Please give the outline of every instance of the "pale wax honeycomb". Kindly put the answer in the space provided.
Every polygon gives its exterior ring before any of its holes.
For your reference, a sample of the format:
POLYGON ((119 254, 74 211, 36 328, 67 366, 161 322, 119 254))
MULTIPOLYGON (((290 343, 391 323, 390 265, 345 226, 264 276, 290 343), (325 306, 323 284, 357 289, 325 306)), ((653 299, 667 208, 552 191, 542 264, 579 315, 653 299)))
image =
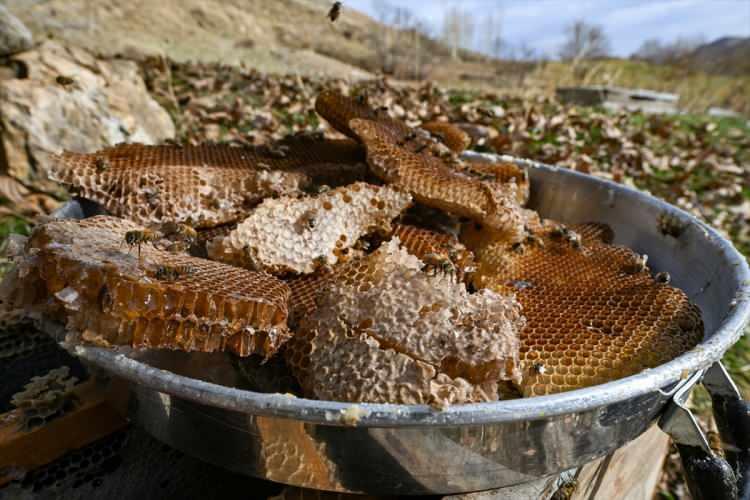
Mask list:
POLYGON ((518 334, 524 323, 519 306, 511 296, 501 296, 489 290, 471 294, 451 277, 439 275, 432 276, 422 271, 423 263, 400 247, 399 238, 394 238, 369 256, 343 264, 319 299, 319 307, 314 314, 304 319, 285 353, 303 388, 315 398, 359 402, 381 402, 443 405, 465 402, 494 400, 498 398, 498 384, 521 381, 517 362, 518 334))
POLYGON ((227 236, 216 240, 208 246, 209 256, 214 259, 253 269, 263 269, 275 274, 293 273, 300 274, 311 273, 322 266, 333 265, 346 258, 351 247, 364 235, 374 232, 387 233, 391 228, 391 221, 410 205, 412 199, 407 193, 398 191, 386 186, 375 186, 364 183, 356 183, 313 196, 301 198, 285 197, 265 200, 227 236))

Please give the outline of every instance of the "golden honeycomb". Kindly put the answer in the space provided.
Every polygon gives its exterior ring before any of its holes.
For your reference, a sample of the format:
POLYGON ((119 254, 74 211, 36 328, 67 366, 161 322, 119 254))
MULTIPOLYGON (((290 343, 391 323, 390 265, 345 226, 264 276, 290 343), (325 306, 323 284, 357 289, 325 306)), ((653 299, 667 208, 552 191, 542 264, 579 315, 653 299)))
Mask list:
POLYGON ((460 216, 469 218, 503 233, 511 240, 517 240, 523 238, 524 230, 518 202, 518 186, 514 183, 500 185, 485 183, 475 178, 457 172, 449 167, 439 158, 435 156, 412 152, 399 146, 390 136, 387 129, 378 122, 354 119, 348 125, 359 135, 367 150, 367 160, 372 172, 387 183, 397 186, 410 192, 418 202, 460 216))
POLYGON ((317 308, 317 304, 318 296, 325 291, 329 281, 334 275, 333 270, 328 268, 322 268, 315 273, 299 276, 287 281, 291 291, 289 303, 290 324, 296 324, 296 320, 313 313, 317 308))
POLYGON ((210 258, 252 269, 262 269, 275 274, 303 274, 310 273, 323 266, 335 264, 346 257, 350 249, 363 235, 374 232, 388 233, 391 229, 391 221, 411 204, 411 198, 407 193, 395 190, 387 186, 376 186, 360 182, 304 198, 284 197, 265 200, 227 236, 216 240, 207 246, 210 258))
POLYGON ((472 176, 481 178, 491 186, 496 185, 501 189, 507 189, 505 186, 509 183, 515 184, 517 197, 518 202, 522 205, 528 201, 530 190, 529 176, 526 170, 513 163, 500 161, 499 162, 474 161, 470 160, 462 162, 463 169, 460 171, 472 176))
POLYGON ((421 128, 431 133, 433 136, 437 136, 450 150, 456 153, 460 153, 467 149, 471 142, 471 137, 465 132, 459 128, 447 122, 437 121, 431 121, 422 124, 421 128))
POLYGON ((328 456, 325 443, 312 438, 303 422, 259 417, 257 421, 257 428, 259 437, 263 444, 259 458, 259 463, 268 479, 294 483, 311 488, 334 488, 343 486, 337 478, 338 466, 328 456))
POLYGON ((123 144, 91 154, 64 153, 52 156, 50 176, 84 197, 101 204, 110 214, 126 218, 142 224, 151 224, 169 221, 186 223, 196 228, 209 227, 237 220, 262 199, 269 196, 299 193, 313 184, 329 184, 337 179, 352 182, 364 178, 365 170, 361 148, 350 140, 324 140, 316 141, 299 139, 284 141, 276 145, 247 148, 224 146, 148 146, 137 144, 123 144))
POLYGON ((314 398, 344 401, 443 405, 494 400, 499 398, 499 384, 521 381, 517 363, 518 334, 524 323, 519 306, 512 297, 499 295, 488 289, 469 295, 464 285, 447 276, 422 272, 423 262, 400 247, 399 238, 393 238, 368 256, 348 262, 339 268, 318 300, 319 306, 314 315, 303 318, 292 340, 285 346, 285 357, 305 392, 314 398))
POLYGON ((465 273, 473 271, 474 265, 473 254, 464 247, 454 236, 406 224, 395 224, 393 236, 397 237, 402 247, 421 260, 428 266, 440 272, 455 273, 457 279, 462 280, 465 273))
POLYGON ((166 348, 206 352, 228 350, 242 356, 254 353, 270 356, 288 339, 287 308, 290 291, 286 284, 272 276, 180 254, 174 254, 144 243, 139 250, 124 245, 125 234, 130 231, 140 231, 145 229, 132 222, 108 216, 99 216, 88 219, 54 221, 37 227, 30 237, 25 255, 6 278, 4 300, 12 305, 21 305, 67 323, 68 329, 79 334, 82 339, 102 345, 129 345, 135 347, 166 348), (164 278, 158 278, 163 269, 173 270, 164 278))
POLYGON ((510 245, 506 242, 494 242, 469 224, 462 239, 475 253, 478 268, 472 278, 476 287, 488 287, 502 294, 514 294, 522 306, 527 323, 521 335, 521 357, 523 368, 522 394, 526 396, 554 393, 598 384, 634 374, 668 361, 697 345, 703 337, 703 325, 699 310, 681 290, 655 280, 637 254, 626 248, 609 244, 613 235, 612 230, 601 224, 585 224, 570 227, 558 226, 521 245, 510 245))
POLYGON ((377 121, 385 126, 397 139, 402 139, 413 132, 411 128, 403 122, 390 117, 386 110, 373 109, 367 101, 366 96, 348 97, 336 90, 328 89, 321 92, 316 98, 315 107, 316 112, 327 121, 336 130, 355 140, 359 140, 359 135, 352 130, 349 125, 350 120, 357 118, 377 121))

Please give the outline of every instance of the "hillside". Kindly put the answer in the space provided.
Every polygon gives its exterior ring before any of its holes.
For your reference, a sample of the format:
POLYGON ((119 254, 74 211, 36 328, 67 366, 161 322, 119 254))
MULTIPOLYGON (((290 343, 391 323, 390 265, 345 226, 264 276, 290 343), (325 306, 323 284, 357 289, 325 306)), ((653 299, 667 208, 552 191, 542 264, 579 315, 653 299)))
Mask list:
POLYGON ((326 18, 331 0, 170 0, 134 0, 122 3, 109 0, 47 0, 43 2, 7 0, 7 5, 33 32, 37 40, 49 37, 91 48, 106 56, 121 55, 128 58, 141 60, 150 55, 164 56, 177 62, 193 61, 251 67, 265 73, 287 73, 358 80, 385 73, 400 81, 430 79, 455 88, 499 91, 505 94, 531 97, 541 95, 552 96, 556 85, 607 84, 638 87, 680 93, 682 106, 692 111, 701 112, 712 106, 719 106, 750 114, 750 71, 739 69, 750 63, 750 57, 743 57, 747 49, 747 39, 725 38, 699 48, 693 56, 705 71, 728 74, 711 75, 690 65, 666 66, 626 60, 586 61, 576 66, 559 62, 539 63, 502 61, 467 51, 460 51, 460 61, 453 60, 447 45, 412 30, 406 31, 387 27, 364 14, 345 7, 339 20, 332 24, 326 18))
POLYGON ((687 58, 695 69, 699 69, 708 73, 714 74, 737 75, 750 75, 750 37, 724 37, 703 45, 693 51, 687 58))
MULTIPOLYGON (((231 65, 247 64, 262 72, 277 73, 325 74, 333 77, 360 78, 384 70, 399 77, 423 76, 420 69, 450 56, 448 47, 419 33, 389 29, 358 11, 345 8, 337 23, 330 23, 325 15, 333 2, 326 0, 176 0, 114 2, 106 0, 51 0, 43 2, 29 2, 25 0, 8 0, 7 5, 32 31, 37 39, 49 37, 93 48, 104 56, 119 54, 138 59, 143 55, 164 55, 175 61, 218 62, 231 65), (414 58, 410 48, 418 44, 420 57, 414 58), (417 66, 420 75, 414 75, 417 66)), ((462 51, 463 59, 478 60, 478 56, 462 51)))

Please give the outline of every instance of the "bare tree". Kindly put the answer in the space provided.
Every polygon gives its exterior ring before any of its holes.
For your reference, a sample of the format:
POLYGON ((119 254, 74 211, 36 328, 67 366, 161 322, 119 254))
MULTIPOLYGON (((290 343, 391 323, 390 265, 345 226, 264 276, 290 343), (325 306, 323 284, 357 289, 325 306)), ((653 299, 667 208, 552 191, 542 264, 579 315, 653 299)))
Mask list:
POLYGON ((630 57, 657 63, 673 63, 678 61, 692 52, 701 45, 705 43, 705 38, 701 36, 694 36, 692 37, 680 37, 670 42, 665 43, 657 39, 648 39, 644 41, 636 52, 630 57))
POLYGON ((496 58, 499 58, 503 47, 503 41, 501 37, 501 18, 499 12, 493 12, 485 17, 481 24, 480 32, 481 34, 481 48, 485 53, 490 54, 496 58))
POLYGON ((402 77, 421 78, 421 45, 426 27, 410 9, 393 5, 384 0, 375 0, 373 4, 377 19, 379 21, 370 37, 380 63, 380 69, 385 73, 392 74, 402 77))
POLYGON ((577 62, 584 59, 589 59, 603 57, 607 56, 610 52, 610 42, 602 26, 590 24, 582 20, 577 20, 565 28, 566 38, 559 50, 559 55, 561 59, 577 62))
POLYGON ((470 45, 474 34, 474 23, 472 15, 468 12, 453 6, 446 14, 443 25, 443 38, 448 43, 451 48, 451 54, 453 59, 458 59, 458 49, 462 47, 466 47, 470 45))

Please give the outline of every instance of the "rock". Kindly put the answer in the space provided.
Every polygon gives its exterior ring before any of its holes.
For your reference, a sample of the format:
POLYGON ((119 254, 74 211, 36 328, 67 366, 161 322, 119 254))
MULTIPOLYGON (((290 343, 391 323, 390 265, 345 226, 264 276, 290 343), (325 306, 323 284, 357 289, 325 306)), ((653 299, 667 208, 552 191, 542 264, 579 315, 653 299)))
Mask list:
POLYGON ((0 159, 0 171, 24 183, 43 189, 53 188, 44 174, 49 161, 48 155, 66 150, 76 152, 91 152, 122 142, 158 143, 174 137, 175 129, 170 116, 148 93, 135 63, 123 60, 99 60, 82 48, 61 46, 58 42, 47 41, 35 50, 16 55, 14 61, 26 67, 26 78, 0 81, 0 120, 2 148, 0 159))
POLYGON ((32 34, 28 28, 19 20, 4 6, 0 4, 0 56, 7 56, 30 49, 32 45, 32 34))

